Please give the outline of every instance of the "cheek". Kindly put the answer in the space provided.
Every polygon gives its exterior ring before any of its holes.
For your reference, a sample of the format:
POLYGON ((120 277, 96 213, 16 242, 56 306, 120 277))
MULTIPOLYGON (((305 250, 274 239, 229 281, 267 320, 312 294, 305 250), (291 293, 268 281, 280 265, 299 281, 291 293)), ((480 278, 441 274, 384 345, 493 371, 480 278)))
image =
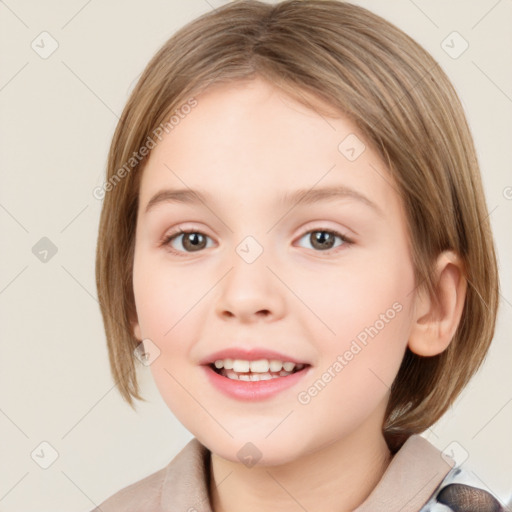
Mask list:
POLYGON ((342 350, 345 345, 358 336, 363 341, 376 331, 387 331, 386 336, 391 339, 401 332, 398 326, 410 320, 409 311, 411 301, 413 297, 414 277, 412 266, 402 252, 391 248, 377 259, 374 254, 364 254, 356 259, 351 257, 340 263, 339 268, 332 268, 325 272, 317 272, 312 276, 294 283, 294 287, 304 303, 313 314, 306 315, 311 339, 316 339, 327 344, 320 352, 332 355, 333 350, 342 350))
POLYGON ((166 340, 172 337, 177 328, 182 326, 184 317, 195 308, 205 292, 204 285, 201 280, 194 279, 193 274, 190 279, 183 279, 183 271, 168 264, 160 257, 151 257, 147 255, 136 256, 134 263, 133 282, 135 301, 139 323, 144 337, 166 340))
POLYGON ((211 286, 207 281, 200 279, 194 274, 168 264, 162 255, 147 255, 141 250, 136 256, 134 262, 133 283, 136 307, 142 337, 150 339, 159 349, 159 355, 150 366, 153 379, 162 397, 170 409, 186 424, 192 411, 197 416, 197 406, 191 396, 196 396, 196 381, 190 377, 190 350, 200 335, 199 329, 205 317, 205 294, 211 286))
POLYGON ((395 309, 386 310, 384 319, 372 320, 372 311, 381 311, 377 306, 359 313, 361 324, 355 325, 350 321, 350 331, 358 333, 354 336, 343 334, 330 343, 322 343, 323 356, 314 373, 301 388, 297 396, 298 409, 296 419, 300 418, 301 429, 318 433, 319 427, 324 439, 335 439, 349 434, 360 427, 372 415, 377 422, 382 422, 391 386, 400 366, 405 349, 409 330, 408 313, 408 305, 395 305, 395 309), (321 428, 317 423, 321 417, 322 423, 321 428))
POLYGON ((335 334, 316 334, 318 349, 322 355, 317 370, 308 384, 315 387, 309 394, 306 389, 304 401, 316 402, 318 407, 327 407, 329 403, 343 403, 354 413, 364 415, 385 397, 398 371, 406 348, 412 321, 411 313, 414 281, 413 269, 409 262, 390 257, 381 259, 378 265, 361 259, 357 265, 351 266, 351 272, 337 275, 329 281, 327 298, 320 295, 318 303, 324 306, 318 309, 322 318, 335 334))

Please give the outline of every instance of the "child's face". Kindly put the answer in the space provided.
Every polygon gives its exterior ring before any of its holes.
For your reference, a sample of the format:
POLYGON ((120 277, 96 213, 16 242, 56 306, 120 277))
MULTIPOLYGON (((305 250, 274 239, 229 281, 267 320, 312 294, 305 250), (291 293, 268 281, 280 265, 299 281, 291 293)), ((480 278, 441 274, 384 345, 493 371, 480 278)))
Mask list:
MULTIPOLYGON (((353 136, 359 132, 345 118, 327 118, 297 103, 259 79, 248 84, 217 87, 197 97, 198 104, 153 150, 141 180, 133 278, 138 321, 133 330, 138 339, 148 338, 162 351, 150 367, 162 398, 186 428, 217 455, 238 462, 237 452, 249 441, 255 445, 269 464, 283 463, 349 436, 379 437, 390 388, 404 354, 412 324, 414 279, 404 212, 392 180, 383 163, 367 144, 364 152, 353 136), (237 382, 245 390, 273 386, 288 379, 294 384, 265 396, 242 397, 229 395, 213 384, 208 366, 200 363, 214 360, 213 353, 229 348, 277 351, 293 361, 309 364, 299 375, 257 382, 237 382), (346 186, 365 196, 374 206, 349 195, 301 204, 284 202, 280 198, 299 189, 314 191, 333 186, 346 186), (155 194, 166 189, 198 189, 210 197, 209 203, 159 202, 146 212, 146 205, 155 194), (160 241, 180 227, 198 234, 194 236, 178 235, 165 246, 160 241), (325 230, 339 231, 354 243, 344 242, 336 235, 332 242, 325 230)), ((213 375, 232 388, 234 380, 213 375)))

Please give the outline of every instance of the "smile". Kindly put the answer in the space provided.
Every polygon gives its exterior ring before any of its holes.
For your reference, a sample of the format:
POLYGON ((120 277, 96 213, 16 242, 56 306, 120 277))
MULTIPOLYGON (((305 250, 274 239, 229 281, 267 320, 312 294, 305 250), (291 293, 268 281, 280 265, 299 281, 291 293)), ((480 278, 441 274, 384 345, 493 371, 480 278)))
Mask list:
POLYGON ((246 360, 240 359, 218 359, 213 363, 202 366, 206 372, 210 382, 215 388, 227 396, 241 400, 259 400, 272 397, 278 393, 295 385, 309 372, 311 365, 271 359, 246 360))
POLYGON ((287 376, 303 369, 305 365, 287 361, 285 362, 273 359, 260 359, 251 361, 240 359, 227 359, 218 359, 213 363, 212 368, 216 373, 233 380, 249 381, 253 382, 278 378, 287 376))

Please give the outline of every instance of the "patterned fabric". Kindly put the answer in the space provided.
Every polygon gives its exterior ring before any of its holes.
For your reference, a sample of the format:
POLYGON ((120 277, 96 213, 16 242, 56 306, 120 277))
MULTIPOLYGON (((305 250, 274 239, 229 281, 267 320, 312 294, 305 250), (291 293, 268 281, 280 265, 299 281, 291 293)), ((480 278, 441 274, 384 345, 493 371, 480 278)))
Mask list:
POLYGON ((469 472, 458 467, 453 467, 438 487, 429 501, 421 508, 420 512, 506 512, 506 510, 500 503, 497 498, 487 491, 483 489, 476 479, 469 472))

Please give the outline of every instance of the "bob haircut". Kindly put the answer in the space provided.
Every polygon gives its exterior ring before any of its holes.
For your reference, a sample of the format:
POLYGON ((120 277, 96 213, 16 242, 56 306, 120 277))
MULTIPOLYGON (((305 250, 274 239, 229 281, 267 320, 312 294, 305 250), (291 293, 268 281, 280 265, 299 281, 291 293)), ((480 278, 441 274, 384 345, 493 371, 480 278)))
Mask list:
POLYGON ((449 346, 440 355, 420 357, 407 349, 392 388, 382 430, 391 452, 395 452, 411 434, 423 432, 442 416, 483 362, 494 333, 499 297, 499 282, 494 244, 473 140, 457 93, 438 63, 416 42, 391 23, 364 8, 336 0, 286 0, 274 5, 252 0, 236 0, 194 19, 175 33, 151 59, 130 96, 114 134, 108 157, 96 257, 96 286, 107 339, 111 371, 122 397, 134 408, 133 398, 140 399, 133 352, 141 340, 135 339, 131 323, 136 317, 132 280, 135 235, 140 178, 151 149, 162 132, 174 127, 171 116, 183 105, 194 105, 194 97, 211 85, 247 81, 257 76, 265 79, 295 99, 325 115, 345 116, 361 130, 366 142, 376 150, 389 169, 406 212, 416 286, 436 301, 434 263, 440 252, 450 249, 460 255, 468 285, 461 320, 449 346))

